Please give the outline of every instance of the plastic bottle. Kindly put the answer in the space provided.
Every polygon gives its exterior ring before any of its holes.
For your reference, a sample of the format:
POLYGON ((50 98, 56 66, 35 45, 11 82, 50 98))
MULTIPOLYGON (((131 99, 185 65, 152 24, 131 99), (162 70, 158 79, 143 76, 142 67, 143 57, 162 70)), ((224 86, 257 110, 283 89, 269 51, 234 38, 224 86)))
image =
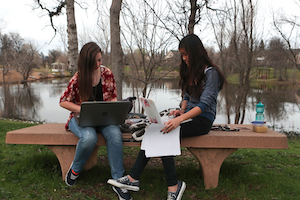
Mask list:
POLYGON ((256 106, 256 121, 262 121, 263 123, 264 119, 264 103, 263 105, 260 101, 256 106))

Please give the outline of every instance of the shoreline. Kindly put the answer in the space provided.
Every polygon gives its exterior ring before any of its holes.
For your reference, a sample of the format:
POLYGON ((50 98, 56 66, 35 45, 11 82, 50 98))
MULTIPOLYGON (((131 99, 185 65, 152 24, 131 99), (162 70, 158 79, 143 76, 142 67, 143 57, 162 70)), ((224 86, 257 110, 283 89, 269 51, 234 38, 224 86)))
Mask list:
MULTIPOLYGON (((59 75, 59 73, 56 75, 51 74, 47 74, 45 77, 42 72, 35 71, 34 70, 26 81, 22 79, 22 75, 18 72, 15 70, 10 70, 8 74, 6 75, 5 76, 5 83, 10 84, 17 84, 21 83, 22 84, 28 82, 34 82, 40 80, 55 78, 71 77, 71 75, 62 75, 64 76, 59 75)), ((169 76, 165 76, 168 78, 178 77, 179 76, 178 72, 172 72, 174 73, 169 73, 169 76)), ((0 85, 3 85, 3 73, 4 72, 0 71, 0 85)), ((125 73, 124 76, 126 76, 125 73)))
MULTIPOLYGON (((17 84, 21 83, 22 84, 28 82, 33 82, 39 80, 54 78, 58 78, 62 76, 60 76, 55 76, 51 74, 44 76, 41 72, 33 71, 29 77, 26 81, 22 79, 22 75, 18 72, 15 70, 10 70, 6 76, 5 74, 5 83, 10 84, 17 84)), ((3 85, 3 73, 4 72, 0 71, 0 85, 3 85)), ((65 76, 63 76, 63 77, 67 77, 65 76)))
MULTIPOLYGON (((47 79, 55 78, 70 77, 67 75, 62 75, 64 76, 49 74, 48 73, 45 77, 42 72, 34 71, 31 74, 29 78, 25 81, 22 79, 22 75, 18 72, 15 70, 10 70, 6 76, 5 74, 5 83, 10 84, 19 84, 19 83, 23 84, 27 82, 32 82, 40 80, 47 79)), ((272 79, 256 79, 251 82, 251 84, 255 84, 256 83, 261 84, 280 85, 291 85, 300 84, 300 80, 288 81, 280 81, 272 79)), ((0 85, 3 85, 3 71, 0 71, 0 85)), ((171 73, 170 76, 166 76, 169 78, 174 77, 178 77, 178 73, 177 72, 175 73, 171 73)), ((238 83, 230 82, 229 83, 237 84, 238 83)))

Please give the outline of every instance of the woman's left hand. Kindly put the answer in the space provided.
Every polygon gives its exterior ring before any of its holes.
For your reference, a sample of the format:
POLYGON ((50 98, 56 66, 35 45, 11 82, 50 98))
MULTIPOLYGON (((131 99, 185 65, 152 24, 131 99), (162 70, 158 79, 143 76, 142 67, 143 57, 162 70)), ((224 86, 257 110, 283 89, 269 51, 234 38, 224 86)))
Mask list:
POLYGON ((175 129, 179 126, 182 121, 180 117, 180 116, 172 119, 171 119, 167 122, 165 124, 166 126, 160 131, 163 132, 165 135, 165 133, 169 133, 171 131, 175 129))

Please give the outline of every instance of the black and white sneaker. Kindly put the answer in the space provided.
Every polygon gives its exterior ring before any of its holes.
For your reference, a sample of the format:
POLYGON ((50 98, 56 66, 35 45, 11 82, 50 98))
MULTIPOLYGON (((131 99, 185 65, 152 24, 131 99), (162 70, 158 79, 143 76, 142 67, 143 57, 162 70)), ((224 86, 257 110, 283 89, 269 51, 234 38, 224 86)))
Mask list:
POLYGON ((119 198, 119 200, 132 200, 132 198, 130 194, 126 189, 122 189, 118 187, 113 186, 112 189, 113 187, 113 189, 117 194, 119 198))
POLYGON ((127 176, 123 176, 125 177, 122 177, 116 180, 112 179, 110 179, 106 182, 112 185, 120 188, 129 190, 134 191, 139 191, 140 187, 139 189, 139 182, 138 180, 133 182, 131 182, 127 176))
POLYGON ((168 192, 168 196, 167 200, 181 200, 181 199, 186 188, 186 186, 185 182, 182 181, 178 181, 178 187, 176 192, 175 193, 171 192, 168 192))
POLYGON ((73 163, 71 163, 70 167, 66 175, 65 179, 65 183, 69 186, 73 186, 75 184, 76 180, 79 176, 79 174, 75 174, 75 173, 71 168, 71 167, 73 163))

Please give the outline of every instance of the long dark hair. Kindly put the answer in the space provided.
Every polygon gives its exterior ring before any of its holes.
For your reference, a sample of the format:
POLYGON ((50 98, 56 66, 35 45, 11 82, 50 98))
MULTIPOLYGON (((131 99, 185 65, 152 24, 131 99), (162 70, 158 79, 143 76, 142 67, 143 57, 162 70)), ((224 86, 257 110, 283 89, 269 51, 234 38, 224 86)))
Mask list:
POLYGON ((224 76, 220 70, 219 67, 214 64, 209 57, 206 50, 203 45, 203 44, 197 35, 193 34, 189 34, 182 39, 179 44, 179 49, 184 49, 188 56, 188 61, 189 65, 188 67, 181 56, 180 73, 180 78, 179 85, 184 93, 187 92, 194 97, 198 98, 202 94, 203 88, 203 81, 205 77, 204 70, 206 66, 212 66, 216 68, 218 72, 220 80, 220 90, 222 89, 223 85, 226 80, 224 76))
POLYGON ((96 64, 96 55, 100 52, 101 54, 101 48, 94 42, 89 42, 84 45, 81 50, 79 54, 77 68, 78 66, 78 85, 80 93, 80 96, 82 100, 87 100, 92 94, 92 75, 94 68, 96 64))

